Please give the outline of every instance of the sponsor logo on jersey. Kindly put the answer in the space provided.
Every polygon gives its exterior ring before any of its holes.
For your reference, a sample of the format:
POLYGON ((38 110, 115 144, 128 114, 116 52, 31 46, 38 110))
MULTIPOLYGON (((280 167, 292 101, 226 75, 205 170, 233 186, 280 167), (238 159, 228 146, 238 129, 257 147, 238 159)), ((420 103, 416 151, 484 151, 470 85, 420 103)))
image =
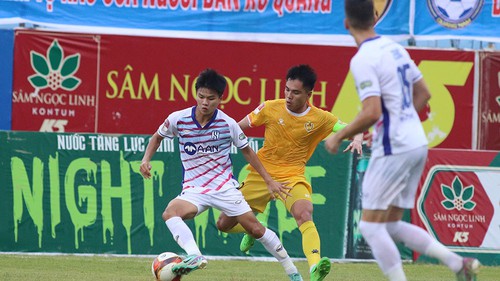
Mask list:
POLYGON ((238 140, 244 140, 246 137, 247 136, 243 133, 241 133, 238 138, 240 139, 238 140))
POLYGON ((215 130, 216 131, 212 131, 211 137, 214 141, 215 140, 219 139, 220 133, 219 131, 215 130))
POLYGON ((184 146, 184 151, 189 155, 193 155, 197 153, 202 153, 204 154, 218 152, 219 150, 219 146, 217 145, 209 145, 205 146, 201 145, 196 146, 196 145, 190 142, 187 142, 184 146))
POLYGON ((304 125, 305 130, 309 133, 310 132, 314 129, 314 125, 311 121, 307 121, 304 125))
POLYGON ((371 87, 373 85, 372 81, 368 80, 366 81, 361 82, 359 86, 361 90, 366 89, 364 88, 371 87))
POLYGON ((255 114, 257 114, 264 108, 265 104, 263 103, 259 105, 253 112, 255 114))
POLYGON ((196 150, 196 146, 193 144, 194 143, 188 142, 184 145, 184 151, 189 155, 193 155, 195 154, 197 149, 196 150))

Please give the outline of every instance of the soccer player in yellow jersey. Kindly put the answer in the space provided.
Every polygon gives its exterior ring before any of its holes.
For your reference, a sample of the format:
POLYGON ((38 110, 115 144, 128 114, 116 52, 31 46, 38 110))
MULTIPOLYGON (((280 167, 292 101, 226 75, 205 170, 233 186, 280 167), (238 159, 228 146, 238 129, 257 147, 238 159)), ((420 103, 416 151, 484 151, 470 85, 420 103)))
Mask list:
MULTIPOLYGON (((245 198, 253 210, 262 213, 270 200, 278 199, 282 200, 287 209, 295 218, 302 236, 303 251, 310 267, 311 281, 322 281, 330 271, 331 264, 329 258, 320 256, 320 237, 312 219, 313 207, 311 196, 312 192, 312 187, 306 180, 304 173, 306 165, 318 144, 331 133, 339 130, 347 125, 331 113, 318 108, 308 102, 317 79, 314 71, 309 65, 299 65, 290 68, 286 76, 285 99, 266 101, 239 122, 239 126, 244 130, 253 127, 265 125, 264 144, 257 154, 265 168, 274 180, 287 184, 291 189, 287 192, 276 194, 270 192, 261 176, 249 165, 250 172, 242 184, 241 190, 245 198)), ((229 232, 244 232, 243 228, 237 223, 236 218, 221 214, 216 226, 222 231, 229 232)), ((356 150, 361 154, 362 134, 358 134, 345 150, 356 150)), ((242 241, 241 250, 245 252, 249 250, 254 241, 251 236, 245 235, 242 241)))

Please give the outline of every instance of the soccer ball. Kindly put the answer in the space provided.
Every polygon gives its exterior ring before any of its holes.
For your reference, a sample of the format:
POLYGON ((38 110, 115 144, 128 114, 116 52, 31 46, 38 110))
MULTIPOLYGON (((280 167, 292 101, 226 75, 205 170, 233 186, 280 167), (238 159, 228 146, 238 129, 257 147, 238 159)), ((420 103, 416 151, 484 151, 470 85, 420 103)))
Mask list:
POLYGON ((474 10, 475 6, 477 6, 479 0, 434 0, 437 7, 440 13, 446 18, 451 21, 458 21, 464 18, 468 18, 474 10))
POLYGON ((182 262, 182 258, 178 255, 174 253, 170 252, 164 252, 159 255, 153 260, 152 265, 152 272, 157 281, 180 281, 182 276, 181 275, 177 275, 172 272, 172 267, 176 264, 182 262))

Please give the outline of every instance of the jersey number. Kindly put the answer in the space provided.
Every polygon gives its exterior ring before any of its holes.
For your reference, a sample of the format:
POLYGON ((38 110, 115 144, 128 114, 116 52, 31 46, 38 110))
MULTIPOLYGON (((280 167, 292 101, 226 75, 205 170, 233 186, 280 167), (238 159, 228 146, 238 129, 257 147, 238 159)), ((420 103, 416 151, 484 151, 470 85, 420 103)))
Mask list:
POLYGON ((409 108, 412 104, 411 92, 410 83, 407 79, 406 75, 409 68, 409 64, 405 64, 397 68, 401 85, 402 87, 403 100, 402 105, 402 109, 404 109, 409 108))

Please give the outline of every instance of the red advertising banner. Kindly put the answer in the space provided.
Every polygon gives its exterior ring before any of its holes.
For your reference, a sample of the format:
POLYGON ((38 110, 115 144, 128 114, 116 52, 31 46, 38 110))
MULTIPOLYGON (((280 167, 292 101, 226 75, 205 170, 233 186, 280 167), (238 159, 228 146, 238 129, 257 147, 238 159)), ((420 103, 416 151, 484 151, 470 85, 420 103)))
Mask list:
MULTIPOLYGON (((318 74, 318 81, 311 102, 319 107, 332 112, 346 122, 352 121, 360 106, 349 67, 350 58, 355 54, 357 48, 347 47, 238 42, 120 36, 105 36, 102 40, 104 48, 101 63, 101 86, 98 131, 113 133, 152 133, 170 112, 195 104, 194 80, 200 71, 210 66, 224 74, 229 82, 222 109, 238 121, 265 100, 283 97, 286 72, 292 65, 306 63, 312 66, 318 74)), ((474 52, 460 51, 409 50, 421 70, 433 94, 429 107, 422 117, 431 147, 462 148, 472 148, 472 131, 474 64, 474 52)), ((262 130, 254 130, 248 135, 262 137, 262 130)))
POLYGON ((489 150, 500 150, 500 52, 479 52, 480 63, 479 66, 480 67, 479 106, 478 130, 477 139, 478 149, 489 150))
POLYGON ((98 100, 97 90, 98 62, 98 36, 79 34, 49 33, 42 32, 17 31, 15 35, 14 68, 12 107, 12 130, 34 131, 83 132, 95 132, 96 112, 98 100))
POLYGON ((410 54, 418 66, 424 77, 429 87, 432 96, 429 102, 429 107, 423 112, 421 112, 421 118, 429 143, 429 147, 444 148, 456 148, 471 149, 473 136, 472 124, 473 116, 474 69, 474 52, 470 51, 419 50, 409 50, 410 54))
MULTIPOLYGON (((196 105, 194 83, 199 73, 206 68, 214 68, 227 78, 228 86, 223 98, 221 109, 238 121, 266 100, 284 97, 285 77, 288 69, 294 65, 304 63, 310 64, 317 72, 319 78, 312 99, 313 104, 326 110, 331 111, 340 90, 348 73, 349 59, 344 59, 355 55, 355 48, 278 44, 159 38, 146 38, 123 36, 105 36, 102 41, 104 47, 101 63, 101 80, 102 89, 100 96, 99 131, 113 133, 153 133, 170 112, 196 105)), ((261 129, 249 133, 250 136, 263 136, 261 129)))
MULTIPOLYGON (((98 110, 95 114, 89 106, 84 107, 87 113, 74 118, 82 127, 66 126, 66 131, 92 131, 90 124, 95 121, 95 133, 152 134, 168 114, 176 110, 195 105, 195 77, 206 68, 213 68, 225 75, 228 82, 221 109, 238 121, 264 101, 284 97, 285 76, 290 67, 297 64, 309 64, 316 70, 318 78, 311 101, 314 105, 333 113, 346 123, 352 121, 361 107, 349 68, 350 59, 358 49, 347 47, 240 42, 108 35, 93 36, 89 35, 67 36, 38 32, 26 34, 26 38, 18 37, 28 43, 29 48, 16 43, 16 74, 15 92, 33 92, 34 88, 26 79, 35 73, 32 66, 28 64, 31 49, 38 41, 37 53, 45 54, 56 37, 66 55, 81 54, 80 68, 74 75, 83 81, 72 93, 90 96, 91 90, 85 87, 97 87, 93 75, 98 75, 99 94, 94 103, 98 110), (95 56, 94 50, 98 50, 99 63, 97 71, 95 56), (99 37, 99 44, 92 40, 99 37)), ((433 95, 429 106, 421 116, 431 147, 472 149, 473 84, 474 80, 474 52, 439 50, 409 50, 424 76, 433 95)), ((17 106, 13 108, 15 123, 14 130, 38 130, 44 117, 36 124, 26 124, 20 116, 30 113, 37 104, 21 102, 16 98, 17 106)), ((253 137, 263 137, 263 128, 256 128, 247 133, 253 137)))
POLYGON ((443 244, 457 251, 476 253, 490 253, 498 256, 500 252, 500 207, 498 203, 500 199, 500 189, 498 185, 500 181, 500 160, 498 152, 459 150, 430 149, 428 159, 420 184, 416 200, 416 208, 411 211, 412 222, 424 228, 443 244))

